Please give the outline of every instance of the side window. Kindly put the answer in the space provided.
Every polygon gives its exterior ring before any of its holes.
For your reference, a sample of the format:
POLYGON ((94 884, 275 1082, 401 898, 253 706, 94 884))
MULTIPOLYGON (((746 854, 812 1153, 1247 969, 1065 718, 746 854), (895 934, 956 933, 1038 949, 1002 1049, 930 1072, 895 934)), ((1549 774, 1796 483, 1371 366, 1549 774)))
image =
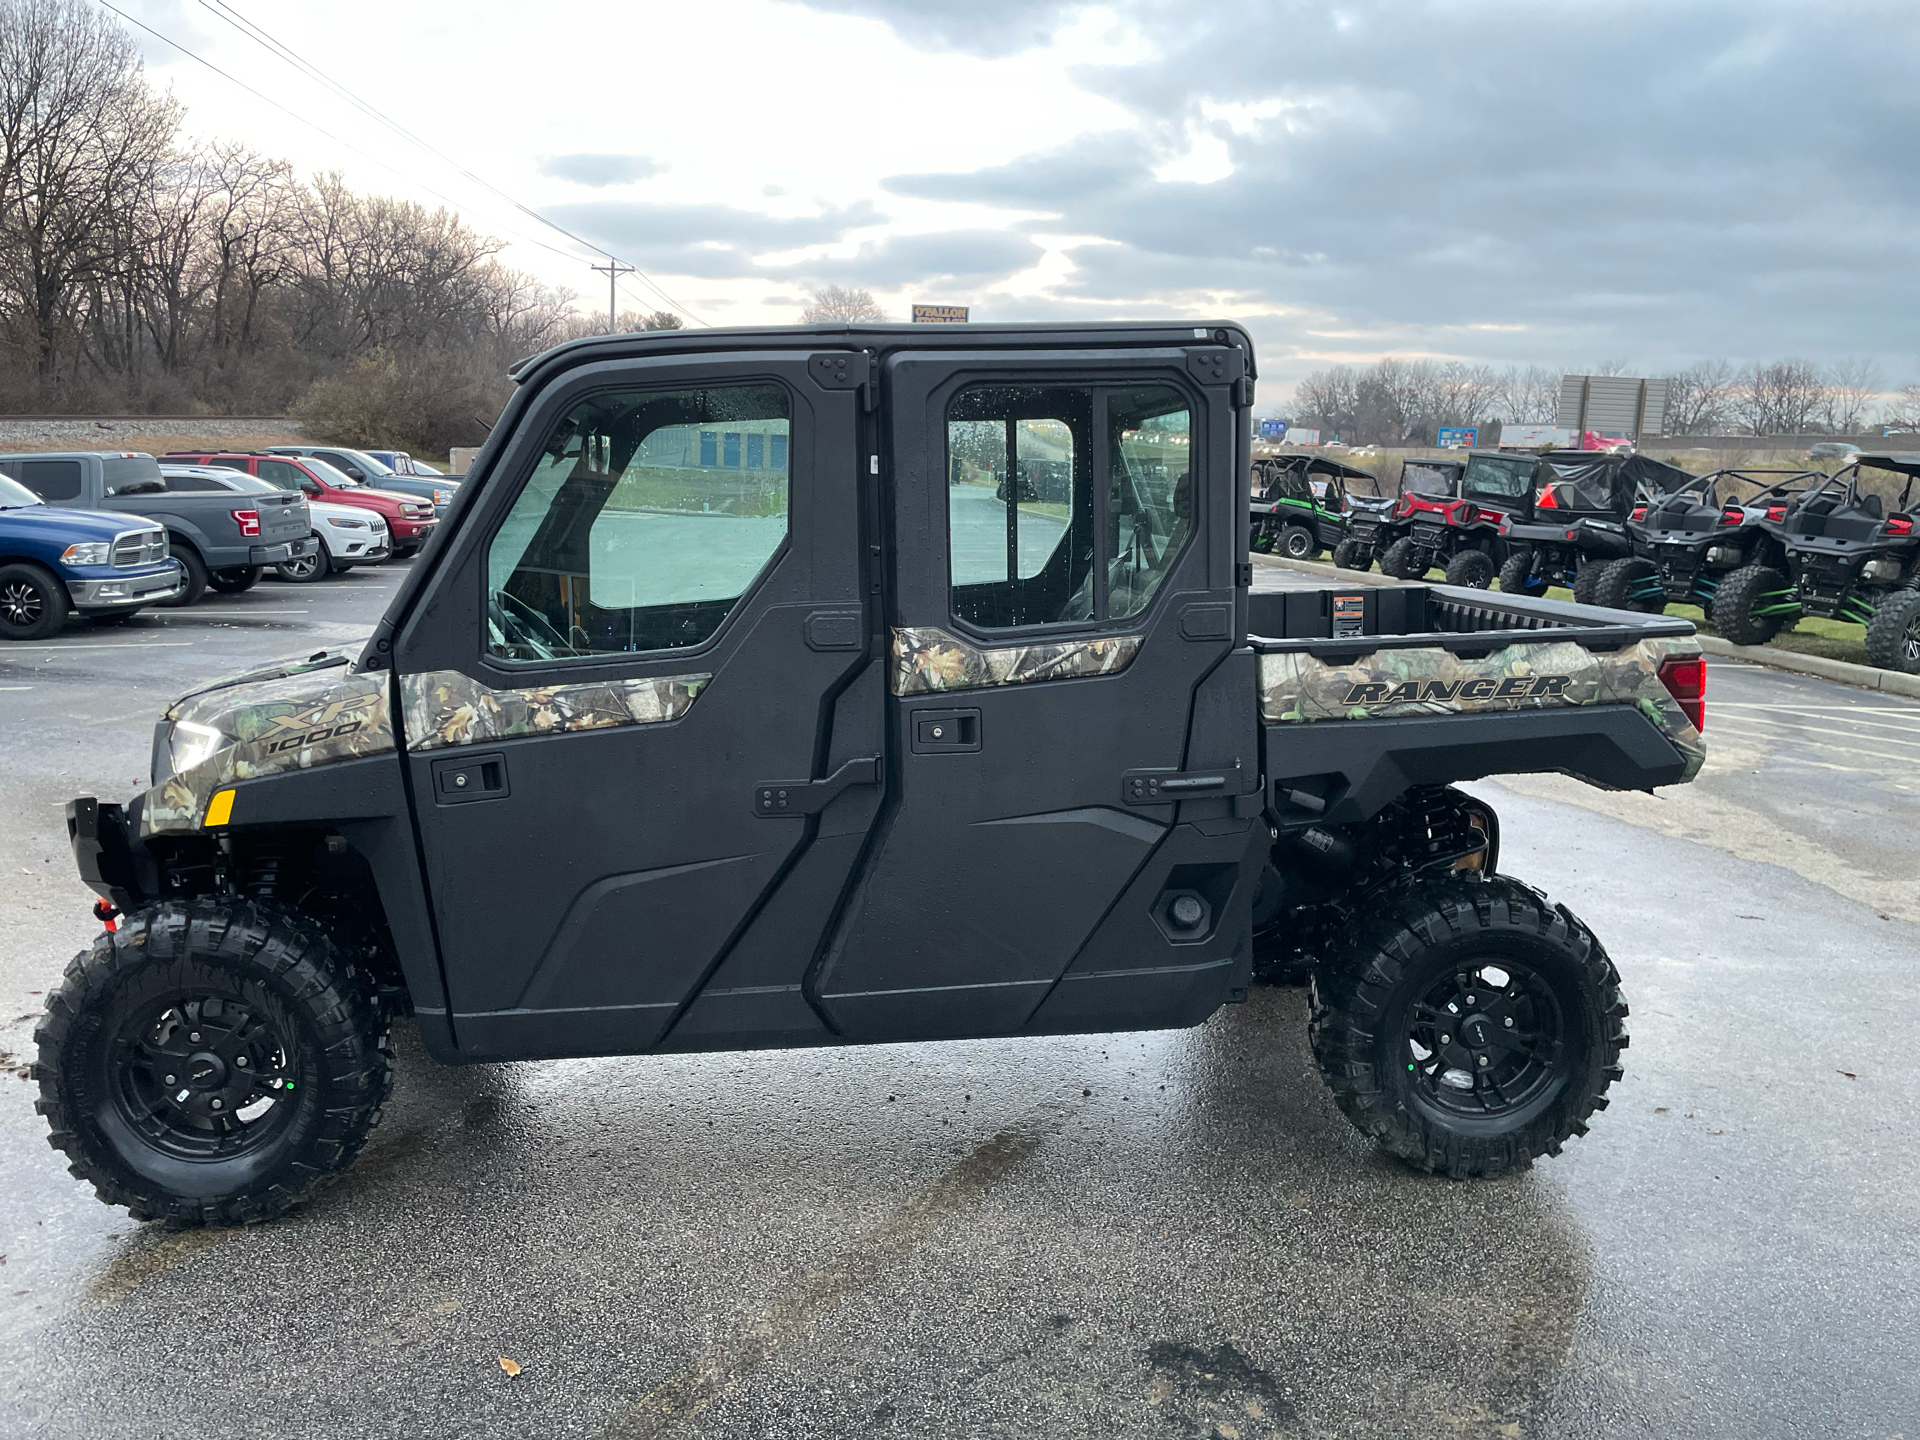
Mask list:
POLYGON ((524 661, 604 653, 661 651, 696 646, 712 637, 788 536, 790 406, 785 391, 772 385, 743 385, 694 390, 613 392, 582 401, 553 429, 543 456, 491 541, 488 556, 488 651, 499 658, 524 661), (764 463, 742 465, 742 449, 764 463))
POLYGON ((304 472, 289 462, 263 459, 257 462, 257 476, 282 490, 300 490, 302 482, 308 479, 304 472))
POLYGON ((1137 387, 981 386, 962 391, 950 402, 947 416, 948 515, 951 604, 955 618, 985 630, 1129 618, 1144 610, 1186 543, 1191 528, 1190 457, 1191 415, 1183 393, 1167 385, 1137 387))
POLYGON ((165 489, 170 493, 198 493, 221 492, 226 488, 209 478, 174 474, 164 476, 165 489))
POLYGON ((76 460, 29 460, 20 462, 18 478, 22 484, 46 501, 54 502, 79 498, 81 491, 81 463, 76 460))
POLYGON ((1092 391, 1084 387, 980 386, 959 393, 948 408, 949 565, 954 615, 981 628, 1004 628, 1095 619, 1092 454, 1092 391))

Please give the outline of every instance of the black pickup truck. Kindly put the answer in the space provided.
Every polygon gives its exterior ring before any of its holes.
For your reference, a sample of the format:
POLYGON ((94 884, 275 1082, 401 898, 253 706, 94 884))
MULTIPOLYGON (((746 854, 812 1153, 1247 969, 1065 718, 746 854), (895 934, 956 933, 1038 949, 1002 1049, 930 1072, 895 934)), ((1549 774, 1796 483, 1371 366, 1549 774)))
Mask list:
POLYGON ((182 481, 168 482, 154 456, 135 452, 63 452, 0 457, 0 472, 20 481, 50 505, 139 515, 165 527, 172 557, 181 563, 184 582, 177 595, 157 603, 189 606, 202 598, 209 587, 230 593, 246 590, 259 580, 263 567, 314 553, 320 543, 312 536, 305 498, 297 494, 249 496, 238 502, 224 490, 181 488, 182 481))
POLYGON ((275 1215, 353 1160, 388 1094, 388 1017, 410 1013, 433 1057, 469 1061, 1084 1033, 1200 1024, 1269 969, 1305 955, 1311 974, 1312 1048, 1339 1105, 1381 1148, 1419 1168, 1464 1177, 1507 1172, 1583 1133, 1620 1071, 1626 1008, 1607 952, 1572 912, 1500 872, 1497 816, 1450 782, 1515 771, 1563 771, 1602 786, 1642 789, 1688 781, 1701 765, 1703 663, 1687 622, 1439 586, 1251 595, 1246 492, 1254 354, 1235 324, 1093 326, 831 326, 601 337, 565 345, 517 366, 518 387, 431 547, 363 648, 301 657, 181 697, 156 727, 150 787, 123 805, 83 797, 67 810, 75 858, 108 928, 69 967, 38 1028, 40 1109, 77 1174, 136 1215, 210 1224, 275 1215), (955 455, 1058 457, 1068 486, 1056 502, 996 493, 992 468, 955 455))

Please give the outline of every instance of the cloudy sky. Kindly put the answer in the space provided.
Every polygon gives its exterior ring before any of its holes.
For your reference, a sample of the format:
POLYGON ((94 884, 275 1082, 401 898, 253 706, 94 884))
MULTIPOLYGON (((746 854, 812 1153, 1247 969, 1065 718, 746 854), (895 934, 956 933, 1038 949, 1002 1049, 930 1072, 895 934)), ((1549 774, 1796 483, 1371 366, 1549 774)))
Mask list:
POLYGON ((330 139, 147 36, 150 69, 188 104, 194 131, 247 140, 308 170, 339 168, 359 187, 458 205, 477 226, 509 242, 512 262, 605 305, 591 256, 272 54, 226 17, 244 18, 499 190, 643 269, 658 289, 624 280, 623 309, 667 304, 715 325, 792 321, 811 287, 864 285, 900 319, 913 301, 972 304, 976 319, 1238 317, 1255 332, 1266 378, 1283 381, 1330 361, 1421 355, 1558 366, 1616 360, 1653 374, 1703 357, 1877 359, 1889 384, 1920 378, 1920 12, 1913 0, 1400 0, 1379 4, 1006 0, 713 0, 604 4, 478 0, 115 0, 129 13, 332 134, 330 139))

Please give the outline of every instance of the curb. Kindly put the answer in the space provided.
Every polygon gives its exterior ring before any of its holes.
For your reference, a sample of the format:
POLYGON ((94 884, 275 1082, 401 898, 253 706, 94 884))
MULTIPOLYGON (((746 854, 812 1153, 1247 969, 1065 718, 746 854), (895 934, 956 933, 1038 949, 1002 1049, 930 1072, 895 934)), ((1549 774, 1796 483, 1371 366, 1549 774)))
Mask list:
MULTIPOLYGON (((1716 636, 1696 635, 1704 653, 1721 658, 1737 660, 1772 669, 1809 675, 1865 689, 1920 699, 1920 676, 1881 670, 1868 666, 1764 647, 1736 645, 1716 636)), ((1330 582, 1362 584, 1387 587, 1408 583, 1373 573, 1338 570, 1331 566, 1255 553, 1252 561, 1327 578, 1330 582)))

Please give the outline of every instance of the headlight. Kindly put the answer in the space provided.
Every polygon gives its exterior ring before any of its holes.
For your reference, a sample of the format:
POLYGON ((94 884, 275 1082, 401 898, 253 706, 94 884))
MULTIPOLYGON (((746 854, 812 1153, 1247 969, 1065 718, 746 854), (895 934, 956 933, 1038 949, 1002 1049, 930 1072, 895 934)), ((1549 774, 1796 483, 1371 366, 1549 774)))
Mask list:
POLYGON ((444 505, 450 502, 450 495, 446 492, 436 489, 433 493, 433 501, 436 506, 444 505))
POLYGON ((175 721, 172 726, 168 747, 172 764, 172 774, 179 774, 207 760, 228 743, 223 733, 212 727, 193 722, 175 721))
POLYGON ((105 565, 110 563, 112 542, 86 542, 70 545, 60 556, 62 563, 71 566, 105 565))
POLYGON ((367 528, 366 522, 356 519, 327 517, 327 522, 331 527, 346 529, 362 529, 367 528))

